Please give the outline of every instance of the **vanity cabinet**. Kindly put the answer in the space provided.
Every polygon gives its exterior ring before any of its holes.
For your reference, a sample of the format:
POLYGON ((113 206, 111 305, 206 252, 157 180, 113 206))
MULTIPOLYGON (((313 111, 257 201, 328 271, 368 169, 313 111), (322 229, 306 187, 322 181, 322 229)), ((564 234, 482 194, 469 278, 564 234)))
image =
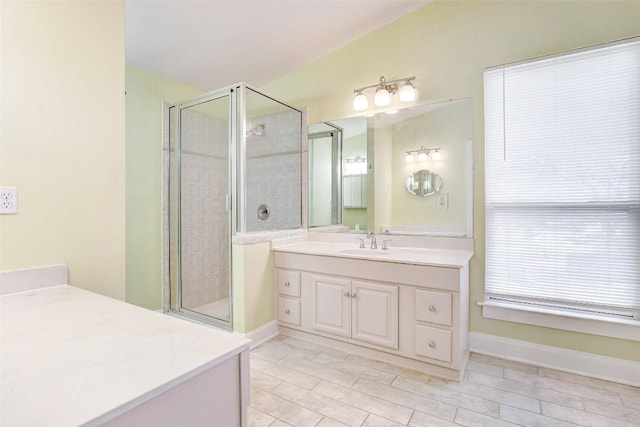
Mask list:
POLYGON ((311 305, 312 315, 312 328, 315 330, 395 349, 398 349, 398 287, 394 285, 353 280, 345 278, 310 274, 310 281, 313 289, 311 305))
POLYGON ((274 256, 275 276, 278 281, 278 293, 277 297, 279 328, 283 334, 311 340, 355 353, 419 370, 435 376, 457 380, 461 379, 468 357, 468 257, 464 257, 459 267, 450 267, 287 252, 276 250, 274 256))
POLYGON ((277 270, 276 279, 279 294, 278 301, 278 320, 285 323, 300 326, 301 303, 300 298, 300 272, 287 270, 277 270))
POLYGON ((415 289, 415 352, 417 356, 430 358, 446 362, 451 362, 452 340, 452 332, 450 328, 452 324, 452 299, 453 295, 450 293, 419 289, 415 289))
POLYGON ((367 208, 367 174, 362 174, 360 175, 343 175, 343 206, 346 208, 367 208))

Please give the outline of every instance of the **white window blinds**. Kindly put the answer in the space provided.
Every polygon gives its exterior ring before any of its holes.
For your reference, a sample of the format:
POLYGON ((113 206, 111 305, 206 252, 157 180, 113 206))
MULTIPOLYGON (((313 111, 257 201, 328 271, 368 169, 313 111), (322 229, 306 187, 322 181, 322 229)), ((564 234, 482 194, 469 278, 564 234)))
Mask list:
POLYGON ((634 40, 515 65, 486 70, 485 77, 486 291, 487 297, 613 313, 629 316, 640 311, 640 40, 634 40))

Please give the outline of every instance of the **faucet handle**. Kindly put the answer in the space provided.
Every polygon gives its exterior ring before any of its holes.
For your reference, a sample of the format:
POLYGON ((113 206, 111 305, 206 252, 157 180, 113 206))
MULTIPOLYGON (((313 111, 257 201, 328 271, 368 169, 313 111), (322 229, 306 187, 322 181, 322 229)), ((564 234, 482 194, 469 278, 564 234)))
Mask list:
POLYGON ((365 248, 364 239, 362 238, 355 237, 357 238, 354 238, 360 241, 359 247, 360 249, 364 249, 365 248))
POLYGON ((393 240, 391 239, 384 239, 382 243, 382 250, 388 250, 387 242, 389 242, 393 240))

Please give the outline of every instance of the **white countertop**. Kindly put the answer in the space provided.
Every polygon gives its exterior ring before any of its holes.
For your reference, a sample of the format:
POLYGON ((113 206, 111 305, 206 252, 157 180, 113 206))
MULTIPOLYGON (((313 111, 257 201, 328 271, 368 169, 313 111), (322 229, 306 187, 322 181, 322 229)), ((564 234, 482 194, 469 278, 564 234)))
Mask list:
POLYGON ((373 250, 369 249, 369 245, 363 250, 358 248, 358 243, 348 243, 305 240, 291 243, 277 244, 272 245, 273 251, 348 258, 418 265, 424 265, 461 268, 467 263, 473 254, 472 250, 458 250, 434 248, 404 247, 389 247, 386 251, 381 249, 383 240, 378 241, 378 249, 373 250))
POLYGON ((0 424, 8 426, 61 426, 96 425, 109 420, 249 348, 250 341, 241 335, 214 329, 132 305, 67 285, 60 285, 0 296, 1 325, 0 332, 1 401, 0 424))

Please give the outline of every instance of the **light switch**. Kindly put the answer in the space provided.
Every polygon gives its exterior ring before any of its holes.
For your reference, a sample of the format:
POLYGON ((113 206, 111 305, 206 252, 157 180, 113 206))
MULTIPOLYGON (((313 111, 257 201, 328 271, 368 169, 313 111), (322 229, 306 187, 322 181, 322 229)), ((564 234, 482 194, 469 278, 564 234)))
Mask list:
POLYGON ((447 210, 448 210, 448 193, 438 193, 436 199, 436 205, 438 209, 447 210))

